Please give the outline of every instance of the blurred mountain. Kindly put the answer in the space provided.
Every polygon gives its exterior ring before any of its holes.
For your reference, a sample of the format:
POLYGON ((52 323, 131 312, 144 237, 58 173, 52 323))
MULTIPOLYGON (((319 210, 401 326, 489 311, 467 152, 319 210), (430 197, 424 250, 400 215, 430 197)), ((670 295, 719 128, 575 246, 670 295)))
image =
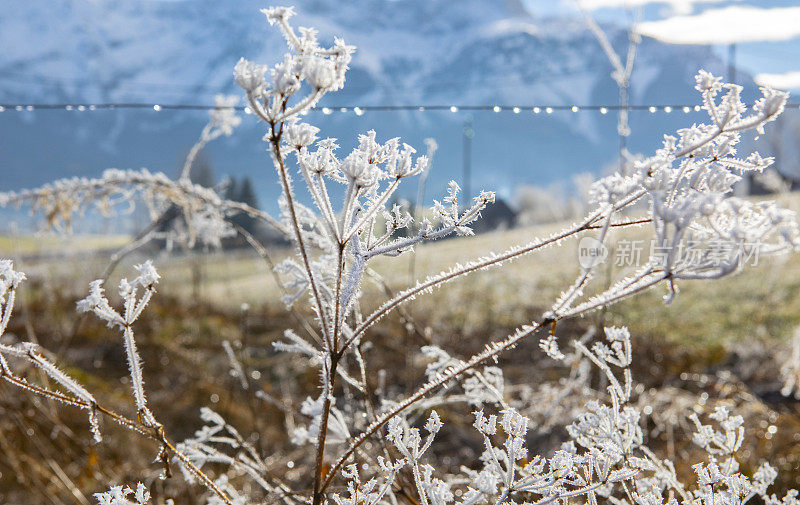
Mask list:
MULTIPOLYGON (((525 10, 518 0, 487 2, 480 0, 359 0, 308 0, 298 2, 296 25, 317 27, 324 42, 338 35, 358 47, 345 90, 327 97, 322 105, 493 104, 509 105, 617 103, 617 89, 610 76, 611 68, 594 38, 578 18, 543 18, 525 10)), ((5 5, 0 24, 0 103, 64 103, 97 102, 212 103, 214 93, 239 93, 232 82, 232 68, 239 57, 272 64, 284 51, 283 39, 258 11, 264 1, 170 0, 29 0, 5 5)), ((107 167, 132 168, 143 166, 173 174, 205 122, 205 112, 144 111, 45 111, 0 113, 0 190, 37 185, 57 177, 98 174, 107 167)), ((550 183, 583 171, 600 172, 616 159, 616 114, 558 112, 535 115, 528 109, 518 113, 474 112, 473 187, 509 193, 519 184, 550 183)), ((369 112, 364 115, 311 113, 309 119, 323 129, 322 135, 340 138, 343 150, 352 146, 356 133, 375 128, 382 139, 398 136, 422 150, 425 136, 440 142, 427 194, 436 197, 450 178, 461 179, 461 129, 467 113, 431 112, 369 112)), ((725 67, 708 47, 671 46, 645 39, 641 45, 633 79, 631 103, 698 103, 692 76, 702 67, 722 75, 725 67)), ((251 175, 261 202, 273 201, 278 191, 261 138, 264 128, 249 115, 232 138, 216 141, 207 151, 216 174, 251 175)), ((666 133, 703 118, 701 114, 633 112, 631 145, 634 150, 651 151, 666 133)), ((628 37, 621 27, 605 25, 615 46, 624 53, 628 37)), ((417 188, 407 187, 408 196, 417 188)))

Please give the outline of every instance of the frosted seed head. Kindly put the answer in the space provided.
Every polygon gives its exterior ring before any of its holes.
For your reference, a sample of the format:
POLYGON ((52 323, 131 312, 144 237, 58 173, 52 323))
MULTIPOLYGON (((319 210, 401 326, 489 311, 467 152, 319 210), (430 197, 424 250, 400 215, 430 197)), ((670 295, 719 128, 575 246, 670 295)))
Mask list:
POLYGON ((441 428, 443 424, 439 416, 436 411, 432 411, 426 423, 425 428, 429 433, 434 434, 438 432, 441 428))
POLYGON ((151 260, 146 260, 143 264, 137 265, 134 268, 139 272, 139 276, 134 282, 138 281, 139 284, 145 287, 156 285, 161 277, 156 270, 151 260))
POLYGON ((317 137, 319 129, 309 124, 300 122, 295 119, 289 121, 284 125, 283 140, 290 146, 296 149, 300 149, 313 144, 317 137))
POLYGON ((90 283, 90 294, 85 298, 77 302, 77 310, 80 312, 86 312, 91 311, 95 308, 107 302, 104 294, 103 281, 99 279, 90 283))
POLYGON ((282 62, 276 64, 270 72, 274 91, 280 95, 285 96, 291 95, 299 89, 301 84, 296 73, 296 63, 293 57, 287 54, 282 62))
POLYGON ((227 136, 232 135, 234 129, 241 124, 241 119, 236 113, 235 108, 239 101, 239 97, 234 95, 215 95, 215 106, 210 112, 210 125, 215 128, 221 134, 227 136))
POLYGON ((0 281, 6 288, 16 288, 26 277, 24 273, 15 271, 13 268, 13 262, 10 260, 0 260, 0 281))
POLYGON ((294 7, 271 7, 269 8, 261 9, 261 11, 266 17, 269 24, 273 25, 277 23, 288 21, 292 17, 295 15, 294 7))
POLYGON ((319 57, 313 57, 303 60, 303 68, 304 74, 310 84, 317 90, 327 90, 333 87, 337 81, 336 66, 333 61, 319 57))
POLYGON ((267 70, 265 66, 255 64, 241 57, 234 68, 234 76, 236 83, 246 91, 252 93, 263 89, 266 84, 264 75, 267 70))
POLYGON ((715 94, 719 92, 722 88, 722 78, 716 77, 710 73, 701 69, 695 77, 696 84, 695 89, 701 92, 709 92, 715 94))

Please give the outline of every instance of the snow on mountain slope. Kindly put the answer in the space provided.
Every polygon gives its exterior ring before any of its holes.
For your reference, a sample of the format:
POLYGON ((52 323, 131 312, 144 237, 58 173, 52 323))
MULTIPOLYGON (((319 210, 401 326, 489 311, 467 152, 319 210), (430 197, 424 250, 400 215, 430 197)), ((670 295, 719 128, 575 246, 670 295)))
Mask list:
MULTIPOLYGON (((298 0, 297 24, 316 27, 325 41, 337 34, 358 47, 345 89, 327 98, 327 105, 428 104, 570 104, 617 103, 617 89, 609 76, 611 69, 598 45, 580 20, 536 18, 525 11, 518 1, 448 0, 298 0)), ((210 103, 217 92, 239 93, 232 82, 232 67, 241 55, 259 62, 274 62, 284 50, 283 42, 258 11, 264 1, 172 0, 28 0, 5 8, 0 25, 0 102, 139 101, 169 103, 210 103)), ((34 185, 63 175, 93 175, 110 166, 125 168, 143 166, 172 173, 202 127, 204 113, 136 111, 0 113, 0 189, 34 185)), ((589 112, 534 115, 528 110, 521 114, 474 113, 474 188, 485 187, 508 192, 519 183, 552 182, 584 170, 599 171, 615 158, 616 141, 615 118, 589 112)), ((420 147, 424 137, 435 136, 441 145, 431 183, 433 196, 451 178, 460 178, 462 113, 440 112, 410 113, 369 113, 361 117, 313 113, 311 120, 323 127, 323 134, 341 138, 343 147, 351 145, 356 133, 374 127, 382 138, 400 136, 420 147)), ((692 76, 700 66, 718 72, 724 68, 707 47, 680 47, 644 40, 633 79, 632 103, 698 101, 692 88, 692 76)), ((249 115, 235 137, 214 143, 208 151, 218 173, 262 175, 269 164, 259 139, 263 128, 249 115)), ((650 150, 665 132, 701 118, 676 116, 655 118, 634 112, 632 147, 650 150)), ((272 199, 277 192, 270 176, 255 179, 260 197, 272 199)), ((613 42, 622 49, 627 44, 624 32, 611 26, 613 42)))

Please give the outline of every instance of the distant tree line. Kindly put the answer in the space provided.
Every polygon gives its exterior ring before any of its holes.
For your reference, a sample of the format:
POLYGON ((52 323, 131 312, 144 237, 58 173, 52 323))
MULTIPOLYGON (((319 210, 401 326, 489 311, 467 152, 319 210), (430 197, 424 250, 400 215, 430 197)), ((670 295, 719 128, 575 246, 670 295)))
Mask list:
MULTIPOLYGON (((201 152, 195 160, 189 177, 192 183, 215 190, 225 199, 244 203, 256 209, 260 208, 251 178, 247 175, 239 178, 227 176, 218 180, 208 157, 201 152)), ((284 242, 283 237, 277 235, 253 217, 245 214, 237 214, 228 221, 244 230, 261 243, 271 243, 284 242)), ((249 247, 247 240, 238 232, 237 235, 223 240, 223 247, 227 249, 243 247, 249 247)), ((167 210, 159 227, 160 231, 167 231, 172 225, 172 220, 178 217, 180 210, 176 207, 167 210)), ((166 243, 162 240, 157 242, 159 247, 165 247, 166 243)))

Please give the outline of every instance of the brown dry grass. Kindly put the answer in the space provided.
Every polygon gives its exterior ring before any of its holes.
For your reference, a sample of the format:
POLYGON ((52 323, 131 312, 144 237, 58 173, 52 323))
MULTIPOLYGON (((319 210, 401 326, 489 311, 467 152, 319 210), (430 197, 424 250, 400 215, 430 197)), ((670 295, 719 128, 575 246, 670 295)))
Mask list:
MULTIPOLYGON (((661 292, 653 292, 559 328, 565 341, 601 324, 627 324, 631 329, 639 357, 634 377, 643 384, 641 398, 657 410, 645 427, 655 446, 676 460, 685 475, 697 454, 690 442, 686 415, 692 411, 706 412, 719 402, 740 407, 752 428, 742 463, 745 470, 768 458, 783 470, 781 487, 800 482, 800 451, 796 434, 800 431, 800 403, 779 396, 778 366, 791 330, 800 323, 800 257, 791 257, 773 262, 765 262, 734 277, 714 283, 686 283, 671 308, 659 303, 661 292), (669 432, 663 421, 674 416, 669 432), (773 436, 768 430, 773 424, 779 429, 773 436)), ((164 423, 171 438, 178 441, 199 427, 198 407, 207 404, 227 417, 243 433, 259 433, 253 441, 265 455, 280 454, 270 459, 275 474, 302 488, 307 455, 290 445, 285 434, 292 417, 242 390, 238 380, 230 375, 220 347, 223 339, 234 342, 250 375, 250 387, 293 400, 290 409, 315 391, 316 373, 271 351, 271 345, 287 327, 298 327, 279 302, 280 292, 263 261, 248 253, 162 258, 157 263, 164 277, 157 300, 135 329, 145 363, 145 379, 154 412, 164 423), (252 306, 245 321, 239 308, 243 301, 252 306), (200 270, 200 282, 193 288, 193 274, 200 270)), ((92 503, 91 493, 103 490, 106 484, 143 480, 151 484, 157 504, 170 496, 182 503, 196 503, 200 489, 184 485, 179 477, 163 481, 156 479, 160 466, 151 463, 157 447, 106 423, 104 445, 91 445, 85 413, 56 407, 0 383, 0 504, 17 505, 32 503, 92 503)), ((576 274, 574 241, 491 272, 482 272, 414 301, 405 314, 414 324, 395 314, 376 327, 368 353, 371 378, 385 369, 394 392, 411 389, 422 381, 424 363, 408 352, 432 342, 459 356, 466 356, 490 339, 507 334, 516 325, 534 318, 576 274)), ((22 261, 21 268, 29 273, 7 336, 36 341, 58 354, 58 361, 110 406, 132 414, 124 360, 118 334, 88 319, 76 331, 74 301, 85 295, 85 285, 106 267, 102 258, 87 254, 64 261, 22 261)), ((550 226, 444 241, 419 248, 413 268, 418 277, 434 273, 452 264, 550 232, 550 226)), ((501 360, 509 383, 536 385, 564 374, 543 360, 535 342, 526 342, 501 360)), ((441 412, 451 427, 434 449, 441 453, 469 455, 479 449, 470 436, 467 407, 441 412)), ((410 283, 410 260, 403 257, 375 264, 391 290, 400 289, 410 283)), ((383 299, 384 287, 369 280, 364 287, 369 307, 383 299)), ((535 449, 546 450, 564 433, 558 430, 547 436, 536 435, 531 442, 535 449)), ((608 283, 624 272, 610 267, 598 277, 608 283)), ((123 264, 112 277, 110 285, 130 270, 123 264)), ((275 260, 287 252, 274 251, 275 260)))

